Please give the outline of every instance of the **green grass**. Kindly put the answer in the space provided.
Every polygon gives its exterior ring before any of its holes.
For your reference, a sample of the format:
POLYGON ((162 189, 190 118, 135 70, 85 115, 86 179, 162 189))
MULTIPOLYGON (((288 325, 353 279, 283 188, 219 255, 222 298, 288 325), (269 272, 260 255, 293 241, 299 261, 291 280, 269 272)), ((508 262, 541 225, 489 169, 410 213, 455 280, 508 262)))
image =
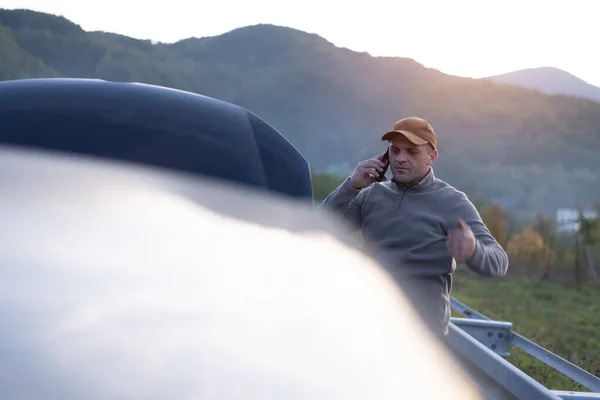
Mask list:
MULTIPOLYGON (((580 292, 570 288, 526 278, 481 278, 462 271, 456 275, 452 293, 454 297, 493 319, 513 322, 513 330, 595 375, 600 377, 600 287, 588 287, 580 292)), ((509 361, 533 378, 552 390, 566 390, 589 391, 565 376, 518 349, 512 346, 509 361)), ((453 316, 462 316, 453 310, 453 316)))

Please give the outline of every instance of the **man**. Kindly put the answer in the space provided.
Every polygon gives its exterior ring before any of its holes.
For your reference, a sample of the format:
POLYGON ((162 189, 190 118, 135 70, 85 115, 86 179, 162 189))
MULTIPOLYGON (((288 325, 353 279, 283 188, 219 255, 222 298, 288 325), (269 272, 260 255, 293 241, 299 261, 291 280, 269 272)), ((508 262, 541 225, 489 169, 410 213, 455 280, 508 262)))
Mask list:
POLYGON ((394 178, 390 181, 377 182, 378 175, 385 166, 381 155, 358 163, 352 175, 323 201, 320 208, 333 211, 346 217, 356 229, 360 229, 363 237, 365 249, 393 275, 434 333, 443 338, 447 335, 450 316, 450 296, 452 277, 457 262, 464 262, 470 269, 486 276, 505 276, 508 266, 508 256, 488 230, 476 209, 464 193, 435 177, 432 166, 438 154, 436 134, 430 124, 426 120, 416 117, 407 117, 396 122, 392 130, 384 134, 381 139, 389 144, 389 165, 394 178))

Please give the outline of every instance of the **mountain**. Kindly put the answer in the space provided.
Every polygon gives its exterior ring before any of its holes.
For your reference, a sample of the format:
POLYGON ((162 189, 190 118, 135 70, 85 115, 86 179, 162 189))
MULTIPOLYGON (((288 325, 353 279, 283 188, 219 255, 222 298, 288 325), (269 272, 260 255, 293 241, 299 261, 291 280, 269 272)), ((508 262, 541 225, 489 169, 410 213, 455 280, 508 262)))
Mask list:
POLYGON ((485 78, 498 83, 508 84, 521 86, 538 90, 544 93, 554 95, 565 95, 581 97, 600 101, 600 87, 594 86, 575 76, 565 71, 551 67, 541 67, 521 70, 485 78))
POLYGON ((235 103, 251 110, 273 125, 307 157, 315 171, 336 171, 341 174, 350 173, 357 161, 382 153, 385 146, 379 136, 397 120, 408 115, 417 115, 428 119, 437 131, 440 153, 436 163, 436 175, 470 194, 496 199, 508 199, 522 210, 554 212, 556 208, 590 204, 600 199, 600 103, 586 99, 547 95, 539 92, 486 80, 463 78, 447 75, 406 58, 376 57, 335 46, 324 38, 294 29, 264 24, 240 28, 218 36, 186 39, 172 44, 154 43, 105 32, 86 32, 78 25, 61 17, 24 10, 0 10, 0 79, 53 76, 98 78, 107 80, 144 82, 192 91, 235 103))

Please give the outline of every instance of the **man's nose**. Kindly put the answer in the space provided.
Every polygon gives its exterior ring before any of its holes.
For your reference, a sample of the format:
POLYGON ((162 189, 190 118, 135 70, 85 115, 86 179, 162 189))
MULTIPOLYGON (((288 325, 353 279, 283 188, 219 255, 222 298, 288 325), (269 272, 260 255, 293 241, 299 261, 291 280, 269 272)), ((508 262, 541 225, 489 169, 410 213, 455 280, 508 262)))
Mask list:
POLYGON ((407 161, 407 159, 406 152, 402 151, 400 151, 395 157, 395 161, 399 163, 402 163, 407 161))

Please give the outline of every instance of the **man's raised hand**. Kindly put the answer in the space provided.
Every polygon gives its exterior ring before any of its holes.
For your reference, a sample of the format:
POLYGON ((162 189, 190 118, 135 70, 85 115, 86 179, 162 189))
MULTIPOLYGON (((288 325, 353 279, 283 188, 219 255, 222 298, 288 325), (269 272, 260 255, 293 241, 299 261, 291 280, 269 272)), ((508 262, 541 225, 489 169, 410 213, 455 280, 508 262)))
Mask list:
POLYGON ((458 228, 448 230, 447 243, 447 248, 450 255, 458 262, 464 262, 470 260, 473 256, 476 250, 477 242, 476 244, 476 239, 470 227, 460 217, 458 220, 458 228))
MULTIPOLYGON (((386 152, 370 159, 362 161, 358 163, 350 178, 350 184, 357 189, 361 189, 377 181, 379 175, 383 170, 386 165, 381 159, 386 152)), ((385 176, 382 180, 386 180, 385 176)))

